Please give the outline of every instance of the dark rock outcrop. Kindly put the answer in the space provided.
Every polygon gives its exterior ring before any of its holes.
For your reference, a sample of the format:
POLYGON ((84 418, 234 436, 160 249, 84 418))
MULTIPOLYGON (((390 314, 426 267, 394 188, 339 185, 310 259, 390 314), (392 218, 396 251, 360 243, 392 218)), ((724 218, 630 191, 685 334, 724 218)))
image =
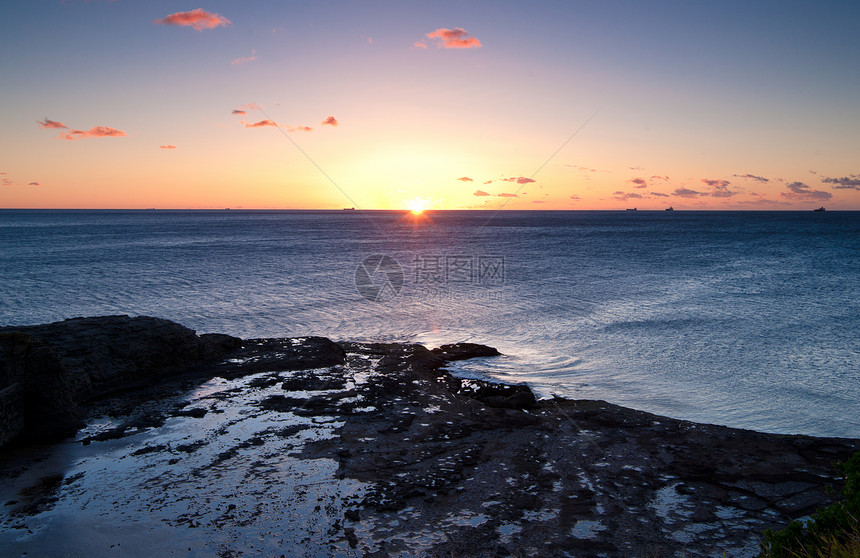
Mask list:
POLYGON ((502 355, 497 349, 484 345, 472 343, 458 343, 454 344, 446 344, 431 350, 434 354, 447 361, 455 361, 481 357, 489 357, 502 355))
POLYGON ((78 318, 43 325, 0 328, 0 391, 18 384, 18 393, 4 404, 11 416, 17 412, 22 418, 16 430, 13 425, 6 433, 0 432, 0 444, 7 442, 17 434, 24 433, 27 437, 36 439, 61 437, 74 432, 80 425, 78 404, 89 398, 102 395, 113 390, 148 381, 157 376, 190 368, 201 363, 218 358, 241 345, 241 340, 225 335, 198 335, 192 330, 164 318, 118 316, 78 318))
MULTIPOLYGON (((46 408, 71 392, 70 371, 95 379, 115 368, 113 393, 82 406, 90 419, 112 417, 109 429, 91 419, 76 473, 19 481, 18 499, 0 507, 0 529, 45 524, 37 516, 60 500, 66 512, 99 502, 108 506, 108 514, 128 521, 160 515, 167 525, 198 528, 213 554, 237 555, 251 547, 260 555, 282 555, 285 541, 296 541, 288 555, 439 556, 756 556, 760 533, 807 514, 834 499, 824 487, 841 484, 832 463, 860 450, 860 440, 767 434, 665 418, 599 401, 555 399, 536 401, 528 387, 457 378, 443 368, 455 356, 493 354, 486 346, 453 346, 433 352, 420 345, 336 343, 324 338, 257 339, 244 342, 221 336, 189 336, 182 326, 146 321, 162 333, 126 347, 107 348, 112 334, 100 333, 79 337, 100 360, 72 350, 74 339, 8 331, 0 334, 1 379, 10 385, 0 391, 0 410, 9 393, 30 394, 45 419, 62 407, 46 408), (123 459, 123 467, 108 468, 114 483, 85 482, 94 471, 103 474, 102 458, 123 459), (173 360, 146 352, 164 345, 173 360), (140 370, 129 363, 139 357, 150 367, 140 370), (230 350, 227 359, 205 361, 230 350), (110 440, 104 454, 97 445, 110 440), (117 385, 141 387, 119 391, 117 385), (126 473, 147 469, 145 476, 126 473)), ((20 469, 0 461, 0 478, 14 480, 20 469)), ((188 548, 181 533, 174 548, 188 548)), ((99 329, 90 321, 84 330, 99 329)))

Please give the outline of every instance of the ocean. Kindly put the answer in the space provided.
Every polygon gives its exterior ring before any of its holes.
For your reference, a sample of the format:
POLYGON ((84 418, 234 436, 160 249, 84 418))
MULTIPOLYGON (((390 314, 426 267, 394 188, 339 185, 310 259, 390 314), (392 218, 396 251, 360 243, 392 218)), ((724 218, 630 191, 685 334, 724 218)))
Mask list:
POLYGON ((769 432, 860 438, 860 212, 539 211, 432 211, 420 215, 382 211, 136 211, 0 210, 0 325, 37 324, 79 316, 119 314, 162 316, 201 332, 223 332, 246 338, 321 335, 337 340, 416 342, 430 347, 467 340, 497 347, 505 356, 454 366, 456 374, 530 384, 539 396, 599 399, 665 416, 769 432))

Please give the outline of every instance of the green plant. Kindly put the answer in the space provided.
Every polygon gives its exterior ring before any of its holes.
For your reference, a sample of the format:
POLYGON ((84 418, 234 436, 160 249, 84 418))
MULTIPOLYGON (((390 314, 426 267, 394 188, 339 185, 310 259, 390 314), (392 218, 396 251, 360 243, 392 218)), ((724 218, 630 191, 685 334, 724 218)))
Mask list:
POLYGON ((767 558, 860 558, 860 452, 856 452, 850 459, 837 465, 845 480, 841 500, 818 510, 805 522, 795 520, 780 531, 766 530, 764 534, 760 557, 767 558))

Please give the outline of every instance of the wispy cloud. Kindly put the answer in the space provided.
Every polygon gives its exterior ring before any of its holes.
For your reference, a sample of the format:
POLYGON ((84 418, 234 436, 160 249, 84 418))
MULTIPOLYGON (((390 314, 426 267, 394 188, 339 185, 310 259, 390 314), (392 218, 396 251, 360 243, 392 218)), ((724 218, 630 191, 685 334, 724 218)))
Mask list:
POLYGON ((28 186, 38 186, 42 185, 40 183, 36 181, 33 181, 29 183, 28 186))
MULTIPOLYGON (((126 136, 126 133, 117 129, 105 126, 96 126, 88 130, 71 129, 66 133, 61 133, 56 139, 75 140, 92 137, 119 137, 126 136)), ((70 129, 65 124, 45 118, 41 121, 36 122, 42 129, 70 129)))
POLYGON ((472 194, 475 196, 491 196, 491 194, 485 191, 481 190, 477 190, 472 194))
POLYGON ((651 175, 651 180, 657 180, 668 181, 671 179, 667 176, 665 176, 653 175, 652 177, 651 175))
POLYGON ((479 40, 471 36, 462 28, 447 29, 445 28, 440 28, 430 33, 426 34, 426 37, 437 40, 437 46, 452 49, 477 48, 482 46, 479 40))
POLYGON ((636 188, 647 188, 648 185, 646 180, 642 178, 633 178, 633 179, 626 181, 633 184, 635 189, 636 188))
POLYGON ((252 123, 246 122, 242 122, 245 128, 253 128, 266 127, 270 126, 275 127, 279 126, 275 122, 269 119, 265 119, 257 122, 252 123))
POLYGON ((702 179, 701 182, 709 186, 714 190, 709 194, 713 197, 732 197, 738 193, 728 189, 731 183, 730 181, 722 179, 702 179))
POLYGON ((161 19, 157 19, 152 22, 156 24, 179 26, 188 26, 200 31, 217 27, 232 24, 229 20, 222 16, 216 13, 211 13, 199 8, 194 10, 186 12, 177 12, 169 15, 161 19))
POLYGON ((669 195, 667 194, 662 193, 658 192, 650 192, 651 197, 652 196, 663 197, 669 197, 669 195))
POLYGON ((856 174, 853 174, 847 177, 837 178, 822 178, 821 182, 832 184, 834 189, 849 189, 860 190, 860 175, 856 174))
POLYGON ((174 145, 161 145, 160 148, 161 149, 171 150, 176 149, 176 146, 174 145))
POLYGON ((306 126, 286 126, 285 129, 289 132, 309 132, 313 131, 313 128, 306 126))
POLYGON ((486 180, 488 181, 484 181, 483 184, 489 184, 493 182, 493 180, 486 180))
POLYGON ((40 127, 44 129, 66 129, 69 127, 59 122, 50 120, 47 118, 45 118, 41 121, 37 121, 40 127))
POLYGON ((672 195, 680 197, 691 198, 696 197, 703 194, 699 192, 691 189, 685 188, 676 188, 672 194, 672 195))
POLYGON ((832 198, 832 193, 818 190, 812 190, 807 184, 797 181, 795 181, 786 185, 787 192, 781 192, 780 195, 785 198, 795 200, 824 200, 832 198))
POLYGON ((515 182, 519 184, 524 184, 533 183, 537 181, 530 178, 519 176, 521 177, 515 177, 503 178, 500 180, 510 182, 515 182))
POLYGON ((416 42, 413 44, 413 48, 423 49, 427 49, 428 47, 426 43, 422 42, 418 41, 420 42, 416 42))
POLYGON ((516 198, 520 197, 515 193, 501 193, 496 195, 498 196, 496 197, 516 198))
POLYGON ((583 199, 580 196, 576 195, 572 195, 571 194, 570 199, 575 200, 577 201, 583 199))
POLYGON ((458 181, 467 182, 473 182, 473 179, 469 177, 465 176, 457 178, 458 181))
POLYGON ((322 125, 327 125, 335 127, 339 124, 337 120, 334 116, 329 116, 322 121, 322 125))
POLYGON ((252 49, 252 54, 248 57, 241 57, 236 59, 231 62, 231 65, 239 65, 254 61, 257 59, 255 50, 252 49))
POLYGON ((761 183, 765 183, 769 182, 769 179, 764 177, 759 176, 747 173, 741 175, 737 174, 733 175, 734 177, 747 179, 756 181, 761 183))
POLYGON ((613 193, 612 198, 619 201, 626 201, 630 199, 643 199, 643 195, 636 193, 626 193, 622 191, 617 191, 613 193))
POLYGON ((248 110, 258 110, 261 108, 255 103, 250 103, 240 106, 239 106, 232 110, 232 114, 240 116, 246 116, 248 110))
POLYGON ((105 126, 96 126, 88 130, 72 130, 71 131, 58 137, 61 139, 68 140, 76 140, 95 137, 123 137, 127 135, 126 133, 120 130, 105 126))

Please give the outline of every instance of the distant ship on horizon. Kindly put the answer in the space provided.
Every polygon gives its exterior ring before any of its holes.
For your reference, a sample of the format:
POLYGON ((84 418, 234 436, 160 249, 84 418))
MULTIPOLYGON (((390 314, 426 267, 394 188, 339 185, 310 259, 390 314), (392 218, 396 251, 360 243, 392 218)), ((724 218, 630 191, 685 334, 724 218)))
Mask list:
POLYGON ((671 206, 667 208, 666 207, 665 211, 674 211, 673 207, 671 206))
POLYGON ((818 208, 813 210, 815 212, 822 212, 826 211, 825 207, 823 206, 822 206, 818 208))

